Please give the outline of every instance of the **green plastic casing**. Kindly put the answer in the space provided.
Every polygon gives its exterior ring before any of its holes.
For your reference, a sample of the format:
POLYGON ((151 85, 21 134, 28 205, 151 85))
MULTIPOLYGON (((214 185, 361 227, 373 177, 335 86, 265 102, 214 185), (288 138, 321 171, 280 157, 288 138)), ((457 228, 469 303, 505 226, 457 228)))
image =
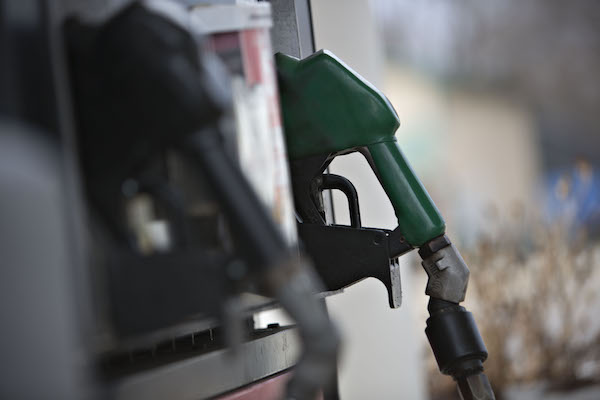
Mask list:
POLYGON ((445 232, 445 222, 425 189, 404 157, 396 141, 395 132, 400 124, 397 114, 384 95, 330 52, 322 50, 302 60, 279 53, 275 56, 279 82, 279 87, 288 155, 294 160, 325 153, 345 153, 354 149, 366 148, 370 154, 375 171, 394 208, 400 230, 409 244, 418 247, 445 232))

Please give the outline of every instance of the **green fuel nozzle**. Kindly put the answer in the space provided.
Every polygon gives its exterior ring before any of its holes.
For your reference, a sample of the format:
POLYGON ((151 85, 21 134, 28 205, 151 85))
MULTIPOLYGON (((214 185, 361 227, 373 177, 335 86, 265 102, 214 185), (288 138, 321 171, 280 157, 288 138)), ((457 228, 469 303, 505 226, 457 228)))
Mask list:
POLYGON ((293 160, 324 154, 337 155, 359 150, 367 157, 392 203, 403 235, 411 245, 418 246, 444 233, 445 223, 435 205, 403 155, 396 141, 395 133, 400 124, 398 116, 389 101, 383 94, 328 51, 322 50, 303 60, 299 60, 279 53, 276 57, 285 132, 289 157, 293 160))
MULTIPOLYGON (((319 242, 327 242, 332 249, 342 246, 359 246, 361 241, 340 228, 313 228, 326 225, 319 190, 326 188, 323 184, 328 176, 324 171, 336 156, 356 151, 364 155, 380 182, 394 208, 399 227, 392 232, 382 230, 382 236, 389 241, 386 253, 378 253, 371 248, 374 255, 382 254, 391 260, 416 247, 423 261, 423 266, 429 278, 425 293, 431 297, 426 332, 442 373, 453 376, 464 399, 493 399, 494 395, 487 379, 483 373, 483 362, 487 357, 487 352, 471 314, 458 304, 464 300, 470 271, 456 248, 445 235, 445 223, 436 206, 401 152, 394 134, 400 124, 398 116, 387 98, 377 89, 330 52, 322 50, 302 60, 278 53, 276 59, 282 112, 297 212, 304 225, 313 226, 304 241, 311 243, 309 250, 325 282, 348 282, 376 274, 358 274, 355 268, 369 268, 369 257, 354 257, 358 260, 354 269, 347 265, 329 266, 336 260, 327 254, 327 249, 311 239, 319 234, 319 242), (344 274, 351 274, 352 278, 340 279, 344 274), (341 239, 329 239, 335 235, 341 239), (328 262, 319 263, 320 258, 328 262)), ((357 196, 352 184, 337 178, 338 186, 348 196, 357 196)), ((353 228, 367 240, 371 240, 370 231, 353 222, 353 228)), ((349 199, 352 216, 357 214, 358 201, 349 199)), ((388 291, 400 282, 399 277, 389 279, 388 291)), ((376 247, 382 241, 373 240, 376 247)), ((346 262, 352 264, 353 258, 346 262)))

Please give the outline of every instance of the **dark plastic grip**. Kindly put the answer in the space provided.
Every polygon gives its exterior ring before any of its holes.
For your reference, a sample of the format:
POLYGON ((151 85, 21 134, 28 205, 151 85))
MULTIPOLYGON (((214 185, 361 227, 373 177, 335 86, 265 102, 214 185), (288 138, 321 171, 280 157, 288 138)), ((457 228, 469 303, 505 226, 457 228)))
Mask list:
POLYGON ((460 307, 441 310, 428 318, 425 331, 437 362, 440 370, 443 374, 455 376, 469 373, 472 368, 479 369, 480 364, 487 358, 488 353, 471 313, 460 307), (480 361, 475 363, 471 361, 480 361))

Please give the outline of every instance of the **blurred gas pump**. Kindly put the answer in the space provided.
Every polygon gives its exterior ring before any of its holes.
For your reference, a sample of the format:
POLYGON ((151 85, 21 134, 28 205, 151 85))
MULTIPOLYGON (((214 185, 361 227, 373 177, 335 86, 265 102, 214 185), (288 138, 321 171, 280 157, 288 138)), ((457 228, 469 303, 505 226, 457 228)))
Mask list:
POLYGON ((299 231, 307 251, 315 261, 317 269, 328 290, 341 289, 367 277, 376 277, 387 286, 390 306, 395 308, 401 305, 400 273, 397 258, 417 247, 428 279, 426 294, 430 296, 426 333, 441 372, 454 378, 463 399, 493 399, 494 395, 487 377, 483 373, 483 364, 488 354, 471 313, 458 304, 464 300, 470 272, 458 251, 445 234, 445 223, 435 205, 400 151, 394 135, 399 125, 398 116, 386 97, 332 54, 326 51, 321 51, 301 60, 278 53, 276 57, 285 131, 291 167, 295 203, 300 220, 299 231), (379 180, 394 208, 399 226, 392 231, 362 227, 356 190, 347 178, 323 172, 335 157, 357 151, 364 155, 379 180), (347 196, 350 210, 351 226, 327 225, 321 195, 325 189, 339 189, 347 196))
POLYGON ((136 335, 183 319, 193 313, 201 312, 220 319, 230 337, 236 337, 237 323, 244 317, 241 312, 233 315, 227 305, 242 292, 254 292, 274 297, 296 322, 303 344, 303 353, 289 383, 286 398, 312 400, 335 372, 338 335, 315 296, 323 288, 310 263, 287 241, 246 178, 227 145, 220 117, 232 107, 228 75, 218 60, 203 50, 201 44, 180 22, 134 2, 100 26, 88 26, 76 20, 68 21, 66 28, 77 111, 80 153, 87 195, 93 206, 99 232, 97 246, 102 247, 107 266, 113 329, 121 336, 136 335), (225 223, 216 246, 209 246, 192 233, 194 221, 184 206, 186 193, 174 182, 166 166, 168 155, 181 159, 187 175, 205 182, 204 190, 224 217, 225 223))

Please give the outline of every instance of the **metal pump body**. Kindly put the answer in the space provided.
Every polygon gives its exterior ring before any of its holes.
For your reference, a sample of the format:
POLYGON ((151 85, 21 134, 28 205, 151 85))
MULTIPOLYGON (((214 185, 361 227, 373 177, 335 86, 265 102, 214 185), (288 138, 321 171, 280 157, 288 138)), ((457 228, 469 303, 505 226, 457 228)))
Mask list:
POLYGON ((126 338, 147 333, 201 314, 220 319, 228 334, 235 334, 236 320, 244 317, 241 311, 229 318, 228 305, 243 291, 252 291, 274 297, 296 322, 304 345, 302 355, 287 386, 286 399, 312 400, 335 372, 339 335, 315 296, 321 286, 307 259, 299 256, 297 249, 289 245, 226 146, 220 117, 232 107, 227 75, 220 62, 203 49, 195 35, 179 22, 156 12, 142 3, 132 2, 99 26, 90 25, 75 18, 65 22, 65 34, 72 73, 80 149, 87 196, 93 206, 99 228, 104 234, 108 291, 111 295, 112 323, 116 335, 126 338), (176 183, 164 171, 166 152, 172 152, 189 162, 192 177, 206 181, 227 223, 233 244, 214 249, 190 233, 192 217, 182 205, 176 183), (151 194, 177 234, 171 249, 158 254, 144 254, 135 245, 123 211, 130 190, 125 189, 131 181, 137 182, 135 191, 151 194), (230 272, 235 262, 249 272, 241 279, 230 272))
POLYGON ((433 201, 401 152, 394 134, 400 124, 397 113, 384 95, 330 52, 323 50, 301 60, 281 54, 276 55, 281 103, 297 213, 300 219, 299 232, 308 252, 314 259, 318 272, 329 290, 336 290, 368 277, 377 277, 387 286, 391 307, 400 307, 400 281, 397 257, 415 248, 419 248, 422 264, 429 278, 425 293, 431 297, 426 332, 441 371, 454 377, 464 398, 494 398, 493 393, 483 371, 482 363, 487 357, 487 352, 471 314, 457 304, 464 300, 470 271, 458 251, 445 234, 445 223, 433 201), (324 172, 334 157, 356 151, 364 155, 380 182, 395 210, 399 226, 393 231, 361 227, 356 190, 347 179, 324 172), (321 194, 324 189, 339 189, 348 197, 351 219, 351 227, 326 225, 321 194))

